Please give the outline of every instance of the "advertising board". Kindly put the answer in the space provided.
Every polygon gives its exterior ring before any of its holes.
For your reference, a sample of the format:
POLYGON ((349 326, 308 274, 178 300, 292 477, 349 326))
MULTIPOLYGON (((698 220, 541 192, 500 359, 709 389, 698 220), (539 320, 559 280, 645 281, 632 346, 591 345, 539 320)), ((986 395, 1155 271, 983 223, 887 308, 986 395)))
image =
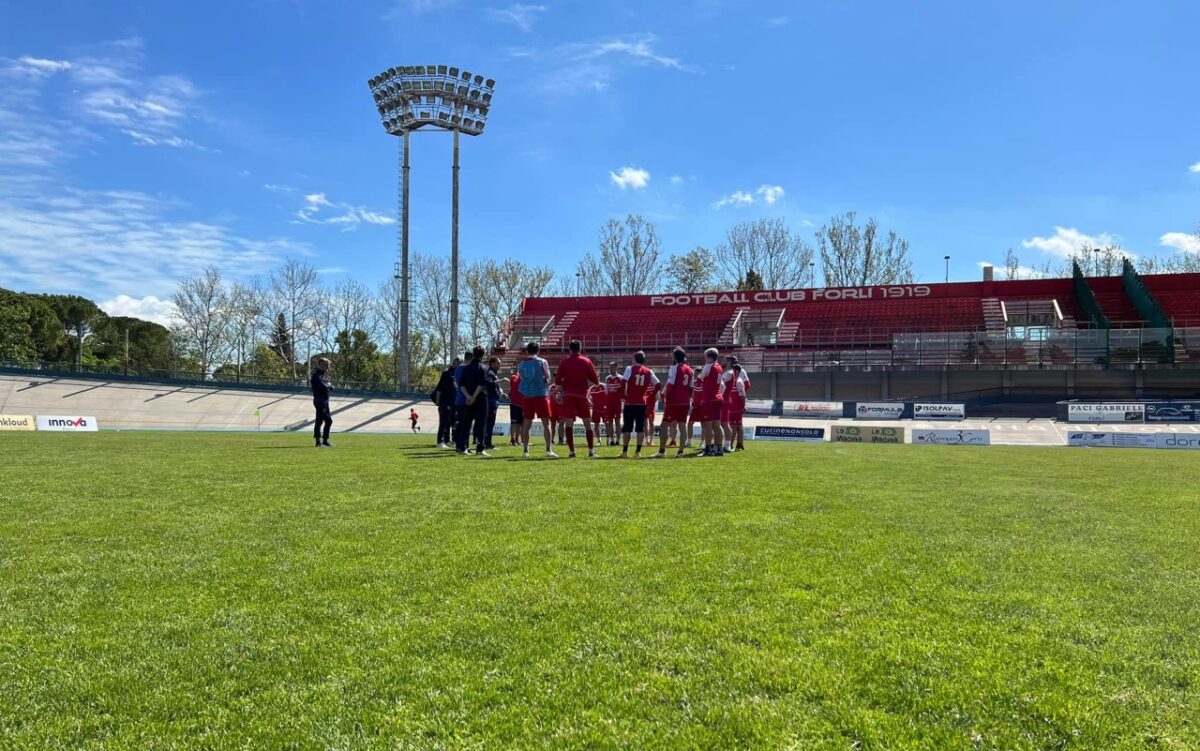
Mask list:
POLYGON ((1146 403, 1145 408, 1145 422, 1154 422, 1173 423, 1180 422, 1195 422, 1200 414, 1200 403, 1192 402, 1161 402, 1159 403, 1146 403))
POLYGON ((97 419, 93 416, 39 416, 37 418, 37 430, 41 431, 62 432, 96 432, 98 428, 97 419))
POLYGON ((990 431, 986 430, 913 430, 912 441, 915 444, 958 445, 972 445, 985 446, 990 445, 990 431))
POLYGON ((773 407, 773 401, 769 399, 747 399, 744 412, 749 415, 770 415, 773 407))
POLYGON ((1159 433, 1155 435, 1157 448, 1164 449, 1186 449, 1195 450, 1200 449, 1200 434, 1175 434, 1159 433))
POLYGON ((891 444, 904 444, 905 428, 881 427, 868 427, 837 425, 832 427, 832 442, 891 444))
POLYGON ((1068 408, 1068 421, 1074 423, 1084 422, 1103 423, 1136 423, 1143 422, 1145 411, 1145 405, 1141 403, 1069 403, 1068 408))
POLYGON ((949 403, 915 403, 914 408, 914 419, 921 420, 965 420, 965 405, 960 403, 953 404, 949 403))
POLYGON ((36 422, 34 416, 24 415, 0 415, 0 431, 34 431, 36 428, 36 422))
POLYGON ((904 409, 904 404, 891 402, 858 402, 855 407, 855 417, 859 419, 880 419, 885 420, 900 419, 904 409))
POLYGON ((755 428, 755 438, 759 440, 805 442, 824 442, 825 428, 805 428, 782 426, 766 426, 760 425, 755 428))
POLYGON ((1157 440, 1155 434, 1141 434, 1106 432, 1083 432, 1073 431, 1068 434, 1068 446, 1093 447, 1129 448, 1157 448, 1157 440))
POLYGON ((784 401, 782 405, 782 414, 786 417, 792 417, 822 419, 836 419, 843 416, 843 402, 809 401, 784 401))

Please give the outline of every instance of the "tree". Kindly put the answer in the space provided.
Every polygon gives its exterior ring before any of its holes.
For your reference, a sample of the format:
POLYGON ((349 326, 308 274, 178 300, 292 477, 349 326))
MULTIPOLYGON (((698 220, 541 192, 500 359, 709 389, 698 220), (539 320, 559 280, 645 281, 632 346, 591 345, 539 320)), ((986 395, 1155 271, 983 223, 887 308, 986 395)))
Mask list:
POLYGON ((269 284, 271 302, 268 308, 278 316, 282 314, 292 352, 291 362, 292 378, 298 377, 298 370, 295 356, 303 346, 309 343, 316 332, 320 329, 323 301, 319 283, 319 276, 315 268, 304 262, 289 257, 282 266, 270 275, 269 284))
POLYGON ((746 282, 749 272, 755 271, 764 289, 788 289, 806 286, 814 251, 799 235, 792 232, 782 218, 764 219, 736 224, 727 231, 725 241, 716 249, 716 257, 720 272, 720 285, 724 288, 736 288, 746 282))
POLYGON ((295 376, 295 352, 286 318, 281 311, 275 318, 266 345, 268 349, 276 355, 287 371, 291 371, 295 376))
POLYGON ((227 350, 230 319, 229 297, 219 271, 215 266, 207 266, 199 276, 182 281, 172 297, 177 313, 184 341, 198 362, 203 377, 207 376, 227 350))
POLYGON ((128 364, 130 373, 136 374, 169 369, 172 364, 171 335, 167 328, 159 324, 131 317, 107 317, 95 330, 91 346, 93 356, 108 364, 123 367, 126 362, 126 341, 128 341, 128 364))
POLYGON ((37 360, 37 353, 32 341, 32 329, 29 323, 29 310, 26 304, 17 296, 10 293, 0 294, 0 360, 7 360, 23 362, 37 360))
POLYGON ((379 353, 377 345, 372 341, 367 331, 360 329, 340 331, 335 338, 336 342, 335 356, 341 378, 350 381, 365 381, 372 380, 379 375, 379 353))
POLYGON ((320 318, 322 325, 322 346, 331 351, 335 348, 337 339, 342 332, 361 330, 372 336, 376 327, 376 316, 375 301, 367 287, 360 282, 348 276, 339 281, 332 291, 323 297, 324 310, 320 318))
POLYGON ((249 284, 235 283, 230 287, 228 298, 229 320, 229 339, 235 364, 234 373, 235 377, 240 378, 247 359, 256 346, 265 326, 275 322, 264 319, 265 311, 265 294, 256 280, 249 284))
POLYGON ((519 312, 525 297, 538 297, 544 295, 554 277, 553 269, 542 266, 530 266, 511 258, 499 263, 490 259, 475 262, 468 265, 463 276, 466 298, 466 321, 469 341, 489 346, 509 318, 519 312))
POLYGON ((38 297, 48 305, 67 333, 73 336, 74 340, 71 350, 77 368, 82 365, 86 340, 96 324, 101 323, 105 315, 91 300, 73 295, 39 295, 38 297))
POLYGON ((1122 250, 1119 245, 1111 244, 1101 247, 1084 242, 1077 251, 1069 256, 1063 268, 1063 276, 1069 276, 1073 273, 1072 262, 1078 263, 1085 275, 1100 276, 1112 276, 1119 275, 1123 266, 1123 260, 1130 256, 1122 250))
POLYGON ((738 282, 737 291, 760 291, 766 289, 762 277, 753 269, 748 269, 744 278, 738 282))
POLYGON ((856 212, 848 212, 844 215, 832 217, 816 234, 826 286, 835 287, 869 286, 912 283, 914 277, 908 255, 909 243, 891 231, 881 238, 876 220, 871 217, 862 229, 855 224, 856 212))
POLYGON ((584 294, 616 296, 649 294, 658 290, 663 268, 661 257, 661 243, 657 236, 654 225, 639 215, 629 214, 624 223, 612 218, 601 227, 597 255, 588 253, 580 261, 577 267, 578 286, 584 294))
POLYGON ((450 316, 451 294, 450 284, 451 274, 449 262, 447 258, 414 254, 411 262, 412 280, 412 290, 416 293, 412 309, 412 320, 416 327, 430 337, 433 356, 439 362, 450 362, 451 330, 450 316))
POLYGON ((1020 278, 1021 270, 1020 261, 1018 257, 1011 247, 1007 251, 1005 256, 1003 269, 1004 279, 1008 280, 1012 280, 1020 278))
POLYGON ((710 292, 715 290, 716 261, 711 251, 703 246, 699 246, 681 255, 672 256, 666 266, 667 289, 664 291, 686 293, 710 292))

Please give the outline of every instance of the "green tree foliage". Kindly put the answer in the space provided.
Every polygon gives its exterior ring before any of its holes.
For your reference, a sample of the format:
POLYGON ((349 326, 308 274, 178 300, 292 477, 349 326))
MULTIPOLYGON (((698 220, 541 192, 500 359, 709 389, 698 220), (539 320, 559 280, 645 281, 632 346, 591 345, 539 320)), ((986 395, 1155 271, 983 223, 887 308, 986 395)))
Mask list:
POLYGON ((717 265, 712 251, 702 246, 698 246, 692 250, 680 255, 672 256, 668 262, 666 270, 667 292, 697 293, 714 291, 716 289, 715 280, 717 265))
POLYGON ((170 369, 172 365, 171 333, 168 329, 156 323, 130 317, 106 317, 96 328, 89 344, 92 356, 106 364, 125 366, 125 338, 128 331, 129 353, 129 374, 143 374, 170 369))
POLYGON ((49 294, 37 296, 49 306, 71 339, 68 348, 77 367, 82 364, 87 341, 93 330, 106 316, 93 301, 74 295, 56 295, 49 294))
POLYGON ((737 287, 737 291, 759 291, 765 289, 762 277, 753 269, 748 269, 745 276, 740 282, 737 287))

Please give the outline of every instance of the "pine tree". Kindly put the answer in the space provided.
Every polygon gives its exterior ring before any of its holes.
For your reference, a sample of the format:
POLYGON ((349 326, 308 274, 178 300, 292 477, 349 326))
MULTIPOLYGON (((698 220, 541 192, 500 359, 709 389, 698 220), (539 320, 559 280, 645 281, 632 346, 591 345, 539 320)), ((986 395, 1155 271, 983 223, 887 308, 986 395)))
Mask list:
POLYGON ((295 355, 289 329, 284 315, 281 311, 277 316, 269 338, 268 345, 273 352, 290 368, 295 361, 295 355))

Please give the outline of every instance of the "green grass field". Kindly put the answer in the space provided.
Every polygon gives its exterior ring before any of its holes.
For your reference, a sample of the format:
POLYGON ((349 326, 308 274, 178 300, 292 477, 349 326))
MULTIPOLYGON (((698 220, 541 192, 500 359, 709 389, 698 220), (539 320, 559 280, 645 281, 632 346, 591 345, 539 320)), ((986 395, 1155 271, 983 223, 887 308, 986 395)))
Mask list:
POLYGON ((342 435, 333 451, 315 451, 305 435, 126 433, 88 435, 0 434, 0 748, 331 748, 1183 749, 1200 747, 1200 469, 1190 452, 756 444, 744 455, 715 460, 591 462, 460 459, 410 438, 342 435))

